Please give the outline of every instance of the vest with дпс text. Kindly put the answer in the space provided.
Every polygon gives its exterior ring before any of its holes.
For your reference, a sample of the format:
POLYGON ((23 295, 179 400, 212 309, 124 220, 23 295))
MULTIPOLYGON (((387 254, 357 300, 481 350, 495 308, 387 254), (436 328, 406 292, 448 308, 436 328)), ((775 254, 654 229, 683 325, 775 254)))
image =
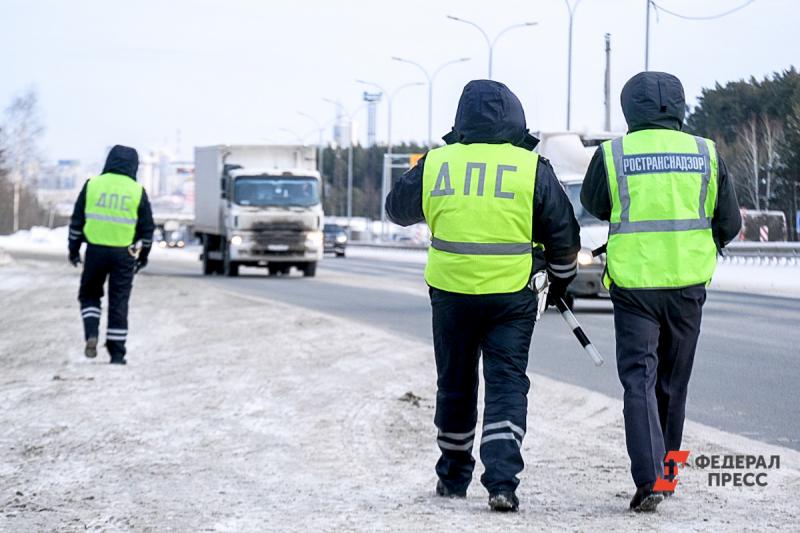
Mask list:
POLYGON ((142 195, 143 187, 133 179, 123 175, 111 173, 107 173, 90 179, 87 184, 86 191, 84 234, 89 244, 118 247, 126 247, 131 245, 135 236, 135 230, 138 218, 138 210, 142 195))
POLYGON ((718 162, 716 148, 711 140, 672 130, 651 129, 638 131, 601 144, 607 173, 611 205, 605 284, 608 288, 612 283, 623 288, 679 288, 709 282, 715 270, 717 249, 712 236, 711 221, 716 206, 718 181, 718 162))
POLYGON ((516 292, 525 287, 531 277, 533 240, 533 197, 539 154, 508 144, 456 144, 430 150, 425 158, 423 176, 423 212, 432 234, 425 274, 426 282, 432 287, 461 294, 487 294, 516 292))

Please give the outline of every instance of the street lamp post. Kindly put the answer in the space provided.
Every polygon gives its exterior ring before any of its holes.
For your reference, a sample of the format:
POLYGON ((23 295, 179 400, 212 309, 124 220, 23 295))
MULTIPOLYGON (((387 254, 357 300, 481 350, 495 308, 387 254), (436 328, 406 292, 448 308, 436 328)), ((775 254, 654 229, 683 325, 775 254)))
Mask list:
POLYGON ((323 98, 323 100, 336 106, 338 111, 342 111, 347 116, 348 122, 348 143, 347 166, 347 197, 346 214, 348 222, 347 234, 349 239, 351 233, 352 206, 353 184, 353 144, 352 140, 353 116, 356 112, 364 107, 364 104, 351 112, 343 108, 338 101, 327 98, 323 98))
POLYGON ((502 30, 491 40, 486 31, 474 22, 450 15, 446 15, 449 19, 467 24, 476 28, 483 36, 486 41, 488 52, 488 79, 492 80, 493 60, 493 50, 495 45, 500 37, 507 32, 513 29, 527 27, 536 26, 539 22, 527 22, 511 25, 502 30))
POLYGON ((575 4, 571 5, 569 0, 564 0, 569 12, 568 41, 568 59, 567 104, 566 126, 568 131, 570 130, 571 122, 571 99, 572 77, 572 54, 573 32, 574 13, 581 1, 582 0, 576 0, 575 4))
MULTIPOLYGON (((387 120, 387 152, 390 157, 393 152, 392 141, 392 108, 394 97, 401 91, 409 87, 424 85, 424 82, 412 82, 400 85, 394 89, 391 93, 387 93, 381 86, 373 82, 357 79, 355 82, 375 87, 387 96, 388 117, 387 120)), ((385 207, 385 200, 388 194, 388 189, 390 184, 387 183, 387 179, 391 179, 391 174, 387 177, 386 172, 383 172, 383 177, 381 187, 381 200, 380 204, 381 222, 381 237, 385 235, 386 216, 385 207)))
POLYGON ((433 91, 433 83, 437 75, 446 67, 453 64, 467 61, 471 58, 461 58, 448 61, 442 64, 431 74, 419 63, 406 59, 398 57, 392 57, 393 60, 410 64, 421 70, 425 76, 428 82, 428 149, 432 148, 433 143, 432 138, 432 113, 433 91))
POLYGON ((318 134, 318 144, 317 165, 320 176, 322 179, 323 167, 323 156, 324 152, 323 139, 324 128, 320 122, 316 118, 309 114, 302 111, 298 111, 298 114, 310 120, 317 126, 318 134))

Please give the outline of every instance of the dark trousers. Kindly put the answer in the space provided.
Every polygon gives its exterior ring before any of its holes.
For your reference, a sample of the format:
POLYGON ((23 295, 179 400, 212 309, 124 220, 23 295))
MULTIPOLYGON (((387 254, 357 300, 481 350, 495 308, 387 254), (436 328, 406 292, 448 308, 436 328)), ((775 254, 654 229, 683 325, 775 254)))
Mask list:
POLYGON ((679 289, 651 290, 628 290, 613 286, 610 293, 614 308, 618 375, 624 388, 624 414, 627 450, 631 461, 631 473, 637 488, 650 483, 664 476, 664 460, 666 452, 680 449, 684 422, 687 391, 700 329, 702 308, 706 298, 705 286, 700 285, 679 289))
POLYGON ((129 299, 133 281, 135 261, 126 248, 87 245, 78 299, 80 304, 84 327, 85 339, 99 336, 99 325, 101 313, 101 300, 104 294, 103 287, 108 277, 108 302, 109 306, 106 341, 106 346, 112 359, 123 359, 126 353, 125 344, 128 328, 127 320, 129 299))
POLYGON ((482 352, 485 387, 484 423, 481 438, 480 455, 485 468, 481 481, 490 493, 505 490, 515 490, 519 482, 517 475, 524 467, 520 449, 526 429, 527 398, 530 382, 526 374, 530 344, 535 321, 537 299, 528 287, 516 293, 485 295, 463 295, 431 288, 434 349, 438 376, 435 419, 441 456, 436 466, 438 477, 452 490, 463 490, 471 483, 475 461, 472 455, 477 420, 478 372, 479 359, 482 352))

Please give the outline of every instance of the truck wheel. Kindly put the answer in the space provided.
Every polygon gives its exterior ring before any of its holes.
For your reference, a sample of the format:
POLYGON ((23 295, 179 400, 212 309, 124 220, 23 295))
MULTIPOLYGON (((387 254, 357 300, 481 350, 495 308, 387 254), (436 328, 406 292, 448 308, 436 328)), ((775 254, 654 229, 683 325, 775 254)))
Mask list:
POLYGON ((336 252, 336 257, 342 257, 342 258, 346 256, 346 252, 343 250, 339 252, 336 252))
POLYGON ((219 262, 214 260, 209 259, 209 251, 210 247, 208 242, 207 237, 204 237, 202 257, 203 275, 211 275, 219 272, 219 262))
POLYGON ((317 262, 310 262, 305 265, 302 268, 303 273, 304 277, 314 277, 316 273, 317 262))
POLYGON ((222 274, 227 277, 233 277, 238 276, 239 272, 239 264, 230 260, 230 249, 226 244, 224 251, 222 270, 222 274))
POLYGON ((268 272, 269 276, 274 276, 278 275, 281 271, 280 267, 271 265, 269 265, 268 268, 268 272))
POLYGON ((207 253, 204 245, 203 260, 202 258, 203 274, 206 275, 210 275, 216 273, 216 266, 213 261, 209 260, 207 253))

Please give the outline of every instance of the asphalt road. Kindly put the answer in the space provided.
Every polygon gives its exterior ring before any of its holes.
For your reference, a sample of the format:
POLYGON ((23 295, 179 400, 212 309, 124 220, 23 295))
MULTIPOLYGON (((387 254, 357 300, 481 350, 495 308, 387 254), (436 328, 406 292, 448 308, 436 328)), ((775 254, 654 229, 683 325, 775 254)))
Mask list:
MULTIPOLYGON (((703 327, 690 386, 687 416, 692 420, 755 439, 800 450, 800 403, 797 397, 800 373, 800 300, 711 291, 704 309, 703 327)), ((245 269, 239 278, 202 277, 199 262, 152 260, 145 275, 197 277, 198 282, 215 284, 225 289, 280 301, 336 315, 430 342, 430 310, 422 277, 423 265, 400 254, 389 254, 381 257, 326 258, 319 266, 316 278, 308 279, 295 275, 284 277, 268 277, 265 270, 245 269)), ((608 301, 578 300, 576 314, 587 333, 606 359, 606 364, 598 369, 591 363, 559 316, 553 312, 546 313, 535 327, 529 371, 621 398, 622 392, 616 373, 611 305, 608 301)), ((533 389, 531 401, 536 401, 536 393, 533 389)))

